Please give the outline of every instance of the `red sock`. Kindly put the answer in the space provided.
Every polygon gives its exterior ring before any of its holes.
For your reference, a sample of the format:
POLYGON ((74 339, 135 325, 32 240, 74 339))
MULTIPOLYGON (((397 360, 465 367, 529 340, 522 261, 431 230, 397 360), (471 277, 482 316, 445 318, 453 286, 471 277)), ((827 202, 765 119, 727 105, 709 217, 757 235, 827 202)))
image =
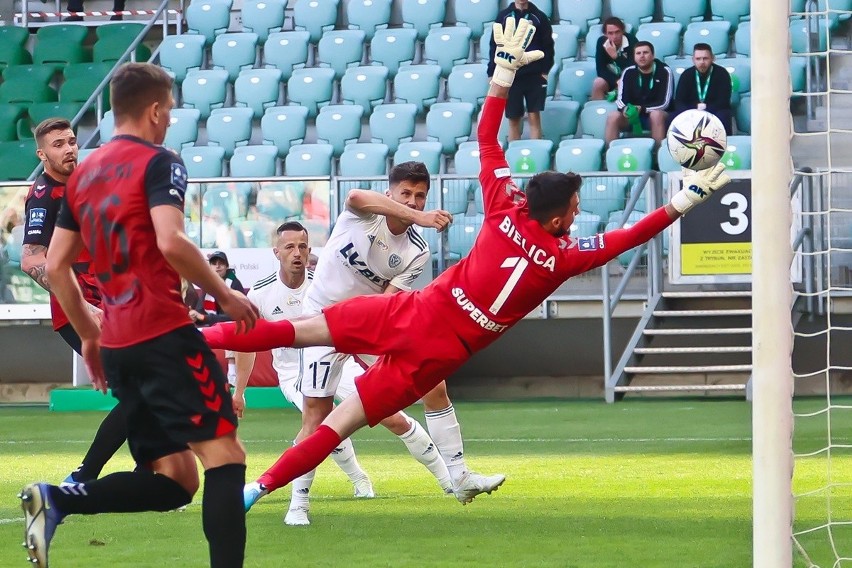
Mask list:
POLYGON ((275 322, 259 319, 253 329, 247 333, 236 333, 236 322, 230 322, 221 323, 200 329, 209 346, 214 349, 225 349, 242 352, 255 352, 264 351, 280 347, 291 347, 295 338, 295 331, 291 322, 287 320, 275 322))
POLYGON ((269 491, 273 491, 288 484, 295 479, 314 469, 326 459, 342 440, 332 428, 322 424, 315 432, 294 446, 284 452, 281 457, 257 480, 269 491))

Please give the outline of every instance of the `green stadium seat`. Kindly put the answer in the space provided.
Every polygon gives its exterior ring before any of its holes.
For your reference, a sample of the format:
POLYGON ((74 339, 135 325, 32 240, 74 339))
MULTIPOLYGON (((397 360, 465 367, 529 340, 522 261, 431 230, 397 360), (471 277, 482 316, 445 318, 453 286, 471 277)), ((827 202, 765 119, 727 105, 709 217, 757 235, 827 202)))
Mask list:
POLYGON ((196 142, 198 135, 198 124, 200 120, 200 111, 197 109, 181 108, 174 108, 170 114, 170 124, 167 130, 163 146, 170 148, 178 152, 184 147, 188 145, 192 145, 196 142))
POLYGON ((462 102, 448 102, 433 104, 426 117, 427 140, 440 142, 444 153, 449 154, 455 153, 458 144, 469 139, 472 129, 472 120, 474 109, 473 104, 462 102))
POLYGON ((188 177, 192 179, 215 178, 222 176, 223 165, 225 158, 225 152, 224 148, 213 146, 190 146, 182 149, 180 153, 187 169, 188 177))
POLYGON ((25 107, 37 102, 53 102, 57 101, 57 95, 56 91, 46 84, 31 81, 26 78, 18 78, 20 79, 7 80, 0 84, 0 103, 7 103, 25 107))
POLYGON ((464 215, 468 209, 470 198, 470 191, 473 180, 463 179, 443 179, 440 187, 434 187, 429 193, 426 209, 431 209, 440 208, 446 210, 452 215, 464 215), (441 199, 444 203, 438 203, 441 199))
POLYGON ((285 175, 291 177, 324 176, 330 176, 333 157, 333 148, 327 144, 301 144, 299 145, 294 145, 290 150, 285 159, 285 175))
POLYGON ((827 51, 828 41, 828 31, 823 23, 816 23, 817 39, 814 45, 809 45, 811 35, 809 32, 809 19, 798 19, 790 21, 789 30, 792 52, 795 54, 821 53, 827 51))
POLYGON ((588 176, 583 178, 583 182, 580 194, 582 197, 581 208, 584 212, 597 215, 602 219, 607 219, 611 212, 624 209, 626 197, 627 178, 613 177, 600 177, 588 176))
POLYGON ((741 97, 741 101, 736 110, 736 118, 737 130, 740 132, 751 133, 751 95, 746 95, 741 97))
POLYGON ((78 63, 90 60, 88 54, 82 45, 88 34, 88 27, 70 24, 55 24, 40 27, 36 35, 36 42, 33 53, 33 62, 37 64, 52 64, 58 67, 71 63, 78 63))
POLYGON ((565 62, 559 75, 558 85, 561 96, 569 98, 582 104, 586 102, 589 98, 594 80, 597 76, 594 59, 587 59, 581 61, 565 62))
MULTIPOLYGON (((141 24, 105 24, 96 28, 115 28, 129 26, 123 34, 117 30, 104 36, 100 36, 93 48, 93 61, 100 62, 117 62, 135 40, 143 27, 141 24)), ((151 56, 151 49, 141 42, 126 61, 147 62, 151 56)))
POLYGON ((309 32, 310 43, 317 45, 324 32, 333 30, 337 19, 338 7, 338 0, 312 0, 308 2, 303 1, 295 3, 293 10, 294 26, 295 30, 304 30, 309 32))
POLYGON ((490 42, 492 35, 492 28, 491 24, 486 24, 483 30, 482 36, 480 38, 477 47, 478 54, 475 60, 481 63, 487 64, 489 63, 490 49, 490 42))
POLYGON ((425 113, 428 109, 438 98, 441 74, 441 68, 436 65, 414 65, 401 68, 393 79, 395 103, 411 103, 415 104, 420 114, 425 113))
POLYGON ((414 60, 417 35, 416 31, 412 29, 379 29, 375 34, 370 44, 370 64, 375 65, 382 65, 388 69, 390 77, 394 77, 401 67, 411 64, 414 60))
POLYGON ((563 60, 575 60, 578 54, 580 27, 573 24, 557 24, 552 27, 552 35, 554 43, 554 62, 561 67, 563 60))
POLYGON ((376 31, 380 29, 387 29, 391 15, 392 0, 351 0, 345 4, 348 24, 349 29, 363 31, 366 35, 366 41, 372 41, 376 31))
POLYGON ((695 43, 706 43, 710 45, 714 53, 718 56, 724 56, 728 54, 730 43, 730 23, 726 21, 709 21, 705 22, 694 22, 689 24, 686 28, 683 39, 683 50, 684 54, 692 54, 695 43))
POLYGON ((735 54, 741 55, 750 56, 751 52, 750 39, 750 22, 742 22, 738 27, 734 38, 735 54))
POLYGON ((329 105, 321 109, 315 121, 317 137, 317 142, 330 144, 333 148, 335 157, 339 157, 343 152, 346 145, 350 143, 357 142, 361 135, 361 121, 364 111, 362 107, 355 105, 329 105))
POLYGON ((576 215, 573 223, 570 228, 570 233, 572 237, 586 237, 598 234, 600 231, 602 221, 600 216, 595 214, 589 213, 583 211, 578 215, 576 215))
MULTIPOLYGON (((622 266, 627 267, 635 256, 637 251, 635 247, 618 256, 618 261, 622 266)), ((636 223, 642 218, 643 214, 633 211, 630 215, 628 219, 624 224, 623 227, 628 227, 636 223)), ((619 215, 618 220, 610 220, 607 224, 605 228, 607 232, 622 228, 621 220, 619 215)), ((646 253, 642 252, 644 258, 646 253)))
POLYGON ((490 28, 491 24, 496 18, 500 6, 498 0, 455 0, 454 5, 456 24, 468 27, 471 31, 473 41, 477 41, 481 38, 485 25, 490 28))
POLYGON ((585 36, 591 24, 599 24, 601 20, 603 4, 602 0, 557 0, 557 4, 560 23, 570 23, 578 26, 580 30, 581 35, 585 36))
POLYGON ((23 107, 16 105, 4 105, 0 104, 0 142, 6 142, 17 141, 18 137, 18 122, 24 117, 25 112, 23 107))
POLYGON ((737 135, 739 136, 729 136, 727 140, 727 148, 725 153, 722 157, 722 161, 728 170, 751 170, 751 136, 737 135))
POLYGON ((257 59, 257 50, 258 36, 251 32, 241 32, 237 33, 227 33, 217 36, 213 43, 211 50, 212 55, 211 62, 213 69, 223 69, 227 71, 229 81, 234 82, 243 70, 253 68, 257 59))
POLYGON ((267 108, 261 120, 261 131, 264 144, 274 145, 278 150, 279 156, 285 156, 293 145, 300 144, 304 141, 308 119, 308 108, 301 106, 282 106, 267 108))
POLYGON ((430 29, 424 42, 423 63, 438 65, 441 69, 441 75, 446 78, 456 65, 460 65, 467 62, 470 51, 471 30, 466 27, 443 27, 430 29))
POLYGON ((265 42, 271 33, 280 31, 285 21, 285 11, 287 7, 287 0, 249 0, 244 2, 241 11, 242 31, 256 33, 259 42, 265 42))
POLYGON ((555 167, 557 171, 564 172, 572 171, 577 173, 596 172, 601 170, 604 141, 598 138, 581 138, 562 141, 555 154, 555 167))
MULTIPOLYGON (((92 95, 98 86, 104 78, 93 68, 91 74, 80 74, 67 77, 60 89, 59 94, 59 101, 65 103, 85 103, 92 95)), ((103 90, 99 99, 101 106, 101 111, 109 110, 109 88, 107 85, 103 90)), ((89 108, 89 110, 93 111, 97 110, 95 106, 89 108)))
POLYGON ((735 105, 739 103, 739 99, 742 94, 751 91, 751 59, 747 57, 735 57, 733 58, 720 58, 716 60, 717 64, 725 68, 731 76, 732 88, 732 104, 735 105))
POLYGON ((615 102, 601 101, 590 101, 583 106, 583 108, 580 113, 580 123, 583 137, 588 137, 604 139, 607 116, 611 111, 617 110, 615 102))
POLYGON ((307 107, 309 112, 309 118, 315 118, 319 112, 319 108, 330 104, 333 95, 334 83, 334 71, 329 68, 304 68, 294 70, 291 78, 287 85, 287 96, 288 104, 295 104, 307 107))
POLYGON ((393 165, 410 161, 416 161, 423 162, 430 173, 438 173, 441 169, 441 161, 442 147, 439 142, 431 141, 421 142, 408 142, 400 143, 398 148, 394 154, 392 159, 393 165))
POLYGON ((533 174, 551 169, 551 155, 554 143, 549 140, 512 140, 509 144, 505 154, 507 163, 513 173, 524 174, 533 174))
POLYGON ((55 117, 59 117, 64 118, 70 121, 78 114, 82 107, 82 104, 77 102, 47 102, 43 103, 36 103, 30 106, 28 110, 28 114, 33 125, 37 125, 44 120, 55 117))
POLYGON ((417 107, 413 104, 403 103, 401 104, 383 104, 376 106, 369 118, 369 124, 371 135, 371 141, 375 143, 382 143, 388 146, 390 152, 395 152, 401 142, 411 141, 414 135, 417 107))
POLYGON ((108 63, 92 62, 82 63, 70 64, 63 68, 62 74, 66 80, 82 78, 96 79, 101 80, 107 76, 114 66, 108 63))
POLYGON ((544 108, 541 113, 542 134, 543 138, 551 141, 555 148, 563 140, 567 138, 572 138, 576 134, 580 109, 580 103, 575 101, 557 100, 548 100, 544 108))
POLYGON ((656 57, 662 60, 670 56, 676 56, 680 53, 681 43, 682 23, 674 21, 672 22, 667 22, 647 23, 640 25, 636 34, 636 38, 641 41, 649 41, 654 45, 656 57))
POLYGON ((19 180, 26 180, 33 172, 40 162, 35 152, 36 148, 35 141, 31 139, 27 140, 0 142, 0 181, 19 180))
POLYGON ((384 144, 370 143, 354 143, 346 146, 341 155, 339 161, 338 175, 345 177, 357 177, 386 176, 387 170, 388 147, 384 144))
POLYGON ((26 65, 32 63, 32 58, 30 52, 26 49, 25 44, 29 36, 28 30, 22 27, 6 25, 0 27, 0 72, 8 66, 17 65, 26 65))
POLYGON ((205 37, 198 35, 183 34, 175 36, 166 36, 160 44, 159 53, 159 64, 167 71, 172 73, 176 82, 179 86, 186 77, 188 72, 192 70, 200 70, 203 63, 205 37))
POLYGON ((277 149, 271 146, 261 145, 248 145, 237 147, 234 151, 229 163, 230 173, 230 177, 270 177, 275 176, 276 172, 277 149))
POLYGON ((448 229, 447 242, 447 247, 450 253, 457 255, 461 258, 468 254, 474 243, 481 227, 484 221, 484 215, 480 214, 472 215, 458 215, 448 229))
POLYGON ((225 155, 229 158, 233 155, 234 149, 238 146, 247 145, 251 137, 253 112, 248 108, 228 107, 230 108, 213 109, 206 123, 208 144, 212 146, 219 146, 225 149, 225 155))
POLYGON ((37 65, 30 64, 26 65, 14 65, 6 67, 2 73, 4 81, 16 80, 23 79, 28 81, 46 85, 50 83, 56 73, 56 69, 50 65, 37 65))
POLYGON ((610 0, 610 7, 611 13, 616 15, 623 20, 626 24, 630 24, 635 29, 642 23, 646 23, 652 21, 655 10, 655 4, 654 0, 610 0))
POLYGON ((481 107, 487 94, 489 82, 487 75, 487 67, 481 63, 474 63, 454 66, 447 79, 447 97, 449 101, 471 103, 476 110, 481 107))
POLYGON ((196 108, 200 110, 202 119, 206 119, 210 114, 212 109, 221 108, 226 100, 226 86, 228 82, 228 73, 223 70, 190 70, 181 86, 181 99, 183 108, 196 108))
POLYGON ((355 67, 361 64, 364 54, 364 47, 365 33, 360 30, 337 30, 325 32, 319 41, 317 49, 317 65, 321 67, 328 67, 334 70, 334 76, 337 81, 343 76, 348 67, 355 67))
POLYGON ((806 77, 807 69, 807 64, 808 60, 806 56, 791 56, 789 62, 789 67, 791 78, 791 86, 794 94, 806 92, 807 87, 806 77))
POLYGON ((711 6, 712 18, 715 20, 724 20, 730 22, 732 31, 736 31, 739 25, 750 18, 750 0, 711 0, 711 6))
POLYGON ((276 32, 269 35, 263 47, 263 54, 264 66, 268 68, 278 68, 282 73, 282 81, 286 83, 291 79, 294 69, 305 68, 308 59, 309 33, 305 31, 288 31, 286 32, 276 32))
POLYGON ((230 25, 230 13, 232 4, 230 0, 193 0, 185 10, 185 14, 188 34, 202 35, 205 39, 205 45, 209 46, 213 44, 216 36, 227 32, 230 25))
POLYGON ((703 21, 707 7, 707 0, 662 0, 661 4, 663 20, 667 22, 676 22, 686 27, 690 22, 703 21))
POLYGON ((401 2, 401 15, 404 28, 413 28, 417 33, 417 39, 421 41, 425 40, 431 28, 442 26, 445 16, 446 3, 442 0, 419 0, 413 1, 401 2))
POLYGON ((605 159, 608 172, 644 172, 652 169, 654 140, 650 138, 626 138, 613 141, 606 153, 605 159))
POLYGON ((659 171, 664 172, 678 172, 682 170, 681 166, 672 156, 668 148, 667 140, 664 139, 657 151, 657 162, 659 171))
POLYGON ((676 90, 677 86, 682 75, 685 70, 693 66, 691 55, 687 57, 669 56, 664 59, 665 63, 670 67, 674 81, 673 89, 676 90))
POLYGON ((347 69, 340 81, 340 97, 343 103, 358 105, 367 111, 384 101, 387 90, 388 69, 382 66, 358 66, 347 69))
POLYGON ((478 142, 471 141, 461 143, 458 147, 454 156, 454 163, 455 173, 459 175, 472 176, 478 177, 479 175, 481 166, 479 158, 480 154, 478 146, 478 142))

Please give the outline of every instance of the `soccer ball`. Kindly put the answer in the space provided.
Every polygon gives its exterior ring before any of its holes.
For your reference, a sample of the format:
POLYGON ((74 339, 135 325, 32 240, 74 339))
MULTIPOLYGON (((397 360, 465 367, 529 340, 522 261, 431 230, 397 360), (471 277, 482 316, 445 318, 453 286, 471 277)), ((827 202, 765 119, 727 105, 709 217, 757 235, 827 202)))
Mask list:
POLYGON ((718 117, 706 111, 691 109, 676 116, 669 127, 667 135, 667 144, 672 157, 683 167, 697 171, 715 166, 719 161, 727 149, 727 138, 725 129, 718 117))

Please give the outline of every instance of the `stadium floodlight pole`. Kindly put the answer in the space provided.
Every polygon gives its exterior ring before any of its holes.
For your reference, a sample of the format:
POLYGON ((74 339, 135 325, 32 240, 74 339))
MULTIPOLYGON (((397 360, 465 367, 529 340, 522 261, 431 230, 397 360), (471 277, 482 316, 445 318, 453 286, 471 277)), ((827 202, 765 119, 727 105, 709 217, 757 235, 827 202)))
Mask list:
POLYGON ((790 152, 791 122, 789 103, 791 88, 789 69, 789 2, 774 0, 751 0, 751 59, 761 63, 752 67, 752 137, 753 141, 752 191, 753 357, 753 568, 786 568, 792 566, 792 404, 793 380, 791 359, 793 342, 793 331, 791 321, 792 289, 790 270, 793 255, 790 243, 792 215, 789 187, 792 177, 792 161, 790 152))

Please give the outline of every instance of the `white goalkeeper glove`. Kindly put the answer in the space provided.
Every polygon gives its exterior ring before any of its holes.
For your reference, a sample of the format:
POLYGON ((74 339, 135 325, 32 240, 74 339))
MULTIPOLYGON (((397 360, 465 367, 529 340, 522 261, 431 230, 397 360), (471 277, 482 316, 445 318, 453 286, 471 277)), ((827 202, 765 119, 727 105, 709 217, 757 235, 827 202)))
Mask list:
POLYGON ((534 26, 527 19, 521 19, 516 28, 514 18, 510 16, 505 23, 505 28, 495 21, 493 25, 493 36, 496 46, 494 61, 496 65, 492 79, 495 84, 505 87, 511 87, 516 71, 523 66, 540 59, 544 56, 543 52, 538 50, 527 52, 525 51, 536 31, 534 26))
POLYGON ((724 172, 725 166, 721 161, 713 168, 697 171, 683 169, 683 188, 672 197, 671 204, 680 214, 684 215, 695 206, 707 200, 712 193, 728 184, 732 179, 724 172))

